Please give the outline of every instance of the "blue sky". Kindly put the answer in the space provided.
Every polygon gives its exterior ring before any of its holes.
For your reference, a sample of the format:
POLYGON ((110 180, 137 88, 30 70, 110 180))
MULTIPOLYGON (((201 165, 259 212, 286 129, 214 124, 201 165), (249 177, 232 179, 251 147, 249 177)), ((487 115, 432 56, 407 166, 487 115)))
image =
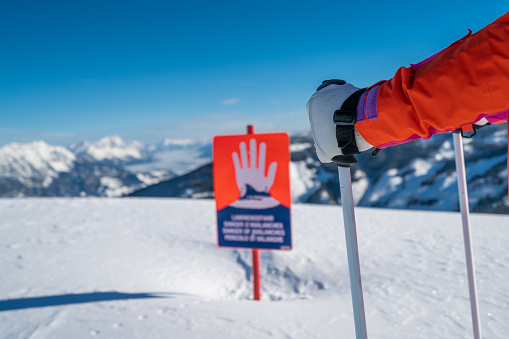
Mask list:
POLYGON ((392 77, 397 68, 418 62, 465 35, 469 28, 475 32, 507 12, 507 1, 435 1, 419 2, 385 1, 337 1, 22 1, 1 1, 0 10, 0 144, 44 140, 52 144, 66 145, 86 139, 92 141, 115 133, 125 139, 151 143, 167 138, 209 139, 214 135, 244 133, 246 124, 254 124, 256 132, 285 131, 291 133, 309 130, 305 103, 323 79, 341 78, 361 87, 392 77))

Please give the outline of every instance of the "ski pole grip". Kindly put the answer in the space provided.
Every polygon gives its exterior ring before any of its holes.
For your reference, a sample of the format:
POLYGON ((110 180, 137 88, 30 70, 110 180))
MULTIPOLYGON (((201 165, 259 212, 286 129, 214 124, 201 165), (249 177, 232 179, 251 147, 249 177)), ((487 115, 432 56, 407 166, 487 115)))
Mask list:
POLYGON ((332 160, 338 167, 350 167, 358 162, 355 157, 354 155, 340 155, 333 157, 332 160))

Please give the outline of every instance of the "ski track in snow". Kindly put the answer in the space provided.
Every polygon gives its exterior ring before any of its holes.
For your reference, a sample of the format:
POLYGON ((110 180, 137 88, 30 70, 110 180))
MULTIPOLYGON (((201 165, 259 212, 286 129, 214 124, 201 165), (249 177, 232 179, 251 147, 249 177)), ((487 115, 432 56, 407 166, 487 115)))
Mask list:
MULTIPOLYGON (((33 198, 29 199, 0 199, 0 257, 2 277, 0 281, 0 338, 355 338, 341 207, 294 204, 292 211, 293 251, 261 252, 262 268, 262 302, 251 302, 251 255, 249 250, 219 249, 216 245, 215 202, 178 199, 33 198)), ((472 338, 472 328, 460 213, 410 211, 356 208, 356 217, 365 305, 369 338, 472 338)), ((479 214, 472 216, 472 233, 483 338, 509 338, 509 256, 506 245, 509 240, 509 216, 479 214)))

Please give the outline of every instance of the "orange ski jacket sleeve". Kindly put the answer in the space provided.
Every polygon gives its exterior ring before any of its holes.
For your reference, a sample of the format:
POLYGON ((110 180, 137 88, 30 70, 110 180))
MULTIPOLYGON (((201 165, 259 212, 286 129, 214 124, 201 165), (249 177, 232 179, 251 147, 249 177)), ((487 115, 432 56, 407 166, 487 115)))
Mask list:
POLYGON ((434 134, 453 131, 479 122, 484 118, 483 122, 497 123, 507 121, 509 105, 509 12, 475 34, 471 33, 429 58, 407 68, 401 67, 392 79, 375 84, 363 93, 358 106, 356 128, 368 143, 378 148, 386 147, 420 138, 428 139, 434 134))

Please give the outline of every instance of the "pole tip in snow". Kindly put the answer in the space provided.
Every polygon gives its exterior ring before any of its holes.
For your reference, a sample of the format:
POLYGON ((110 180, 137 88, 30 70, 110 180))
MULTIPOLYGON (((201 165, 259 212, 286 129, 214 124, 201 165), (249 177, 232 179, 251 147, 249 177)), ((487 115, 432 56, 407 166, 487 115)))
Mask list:
POLYGON ((340 155, 333 157, 332 160, 337 166, 342 167, 350 167, 358 162, 355 157, 356 156, 350 155, 340 155))

